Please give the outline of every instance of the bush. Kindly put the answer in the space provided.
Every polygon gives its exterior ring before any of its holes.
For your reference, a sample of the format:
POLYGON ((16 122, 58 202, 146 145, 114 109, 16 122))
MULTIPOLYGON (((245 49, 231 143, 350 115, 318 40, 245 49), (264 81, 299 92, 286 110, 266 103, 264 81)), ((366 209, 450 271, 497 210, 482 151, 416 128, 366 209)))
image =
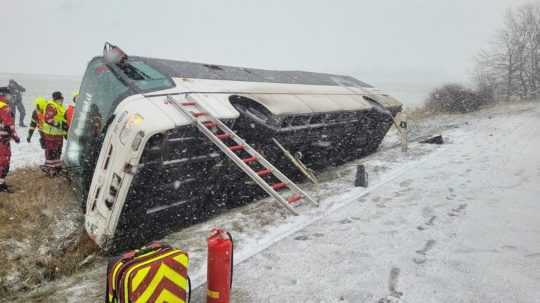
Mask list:
POLYGON ((486 85, 478 85, 477 90, 476 88, 475 92, 479 97, 480 105, 492 104, 495 103, 496 98, 495 89, 494 87, 486 85))
POLYGON ((439 88, 433 90, 426 101, 426 108, 430 111, 435 112, 458 113, 465 113, 474 111, 479 109, 480 106, 491 101, 492 97, 489 92, 477 92, 467 88, 459 84, 447 84, 439 88))

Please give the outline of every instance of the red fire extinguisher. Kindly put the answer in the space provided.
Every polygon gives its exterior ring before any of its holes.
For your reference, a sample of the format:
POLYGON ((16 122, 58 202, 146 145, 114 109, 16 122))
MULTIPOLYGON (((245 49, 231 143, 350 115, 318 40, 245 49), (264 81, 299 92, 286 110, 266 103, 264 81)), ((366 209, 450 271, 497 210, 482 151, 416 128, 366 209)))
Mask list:
POLYGON ((230 290, 232 286, 233 270, 233 240, 230 234, 218 228, 214 228, 211 233, 208 239, 208 253, 207 276, 208 284, 207 303, 230 303, 230 290))

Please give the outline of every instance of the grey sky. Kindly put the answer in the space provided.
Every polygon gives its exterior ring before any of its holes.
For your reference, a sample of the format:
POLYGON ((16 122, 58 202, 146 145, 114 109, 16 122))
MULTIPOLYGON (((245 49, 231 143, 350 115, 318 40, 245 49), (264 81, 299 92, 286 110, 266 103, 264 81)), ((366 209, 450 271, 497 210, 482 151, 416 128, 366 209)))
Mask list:
POLYGON ((216 0, 179 1, 147 0, 3 0, 0 15, 4 45, 0 49, 0 72, 8 72, 81 75, 89 58, 100 54, 104 41, 109 41, 120 46, 129 54, 222 64, 278 69, 296 69, 351 74, 369 82, 379 79, 419 78, 449 80, 464 80, 472 64, 472 59, 479 49, 486 46, 501 23, 507 7, 531 1, 511 0, 406 0, 332 1, 300 0, 296 1, 216 0))

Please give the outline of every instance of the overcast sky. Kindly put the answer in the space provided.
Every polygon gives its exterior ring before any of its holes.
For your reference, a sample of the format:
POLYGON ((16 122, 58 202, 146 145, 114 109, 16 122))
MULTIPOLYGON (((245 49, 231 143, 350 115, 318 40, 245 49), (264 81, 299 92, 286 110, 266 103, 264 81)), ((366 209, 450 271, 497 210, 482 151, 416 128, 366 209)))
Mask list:
POLYGON ((495 31, 501 25, 506 9, 511 6, 531 1, 509 0, 354 0, 347 1, 289 0, 278 1, 263 0, 196 0, 190 1, 166 0, 1 0, 2 44, 0 51, 0 72, 81 75, 89 59, 100 54, 105 40, 118 45, 129 54, 211 63, 275 69, 304 70, 350 74, 367 81, 394 80, 409 78, 421 79, 462 80, 468 77, 474 55, 492 39, 495 31))

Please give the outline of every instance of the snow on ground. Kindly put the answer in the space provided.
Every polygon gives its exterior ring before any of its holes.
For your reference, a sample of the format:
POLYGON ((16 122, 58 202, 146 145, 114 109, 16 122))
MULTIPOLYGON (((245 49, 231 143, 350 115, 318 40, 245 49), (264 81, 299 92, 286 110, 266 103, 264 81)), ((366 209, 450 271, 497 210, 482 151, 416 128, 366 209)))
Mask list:
MULTIPOLYGON (((401 153, 398 148, 389 149, 396 141, 391 133, 379 152, 367 158, 325 171, 321 176, 320 208, 301 207, 302 216, 291 217, 269 200, 263 200, 228 212, 206 222, 167 236, 164 241, 188 251, 191 258, 190 273, 195 289, 193 302, 204 302, 206 238, 211 227, 220 226, 230 230, 235 239, 235 278, 232 302, 537 302, 540 292, 537 287, 540 282, 540 207, 538 203, 540 174, 540 107, 537 103, 493 108, 469 115, 439 116, 412 129, 413 133, 422 134, 422 130, 446 129, 443 134, 448 143, 441 146, 413 143, 408 154, 401 153), (370 177, 370 186, 366 189, 352 187, 355 163, 366 163, 370 177)), ((97 302, 102 300, 105 280, 105 259, 99 259, 93 266, 73 276, 53 282, 22 298, 20 302, 97 302)), ((314 195, 313 186, 303 185, 314 195)))
MULTIPOLYGON (((464 127, 447 132, 444 136, 451 142, 421 159, 409 163, 409 167, 398 170, 398 176, 380 186, 368 189, 369 193, 360 198, 349 200, 343 207, 284 239, 236 267, 233 302, 537 302, 540 295, 540 178, 540 110, 538 106, 531 111, 474 120, 464 127)), ((420 146, 413 146, 412 150, 417 151, 420 146)))
POLYGON ((32 138, 32 142, 27 143, 26 139, 28 130, 25 128, 18 127, 17 130, 18 133, 21 138, 21 143, 19 144, 11 143, 12 151, 11 166, 11 170, 14 170, 18 168, 25 167, 35 166, 43 164, 45 159, 44 150, 40 148, 39 141, 39 134, 35 133, 32 138))
MULTIPOLYGON (((23 95, 23 104, 25 105, 26 113, 24 121, 26 125, 30 125, 31 115, 34 107, 33 100, 39 96, 50 98, 53 91, 59 91, 63 92, 65 105, 71 104, 71 100, 75 91, 79 89, 81 78, 74 76, 38 75, 20 74, 4 74, 0 73, 0 86, 7 86, 9 79, 14 79, 27 90, 23 95)), ((30 144, 26 142, 28 128, 19 126, 19 112, 17 112, 16 123, 18 133, 21 138, 21 144, 12 143, 12 170, 20 167, 40 165, 44 160, 44 153, 39 144, 39 135, 35 133, 30 144)))

